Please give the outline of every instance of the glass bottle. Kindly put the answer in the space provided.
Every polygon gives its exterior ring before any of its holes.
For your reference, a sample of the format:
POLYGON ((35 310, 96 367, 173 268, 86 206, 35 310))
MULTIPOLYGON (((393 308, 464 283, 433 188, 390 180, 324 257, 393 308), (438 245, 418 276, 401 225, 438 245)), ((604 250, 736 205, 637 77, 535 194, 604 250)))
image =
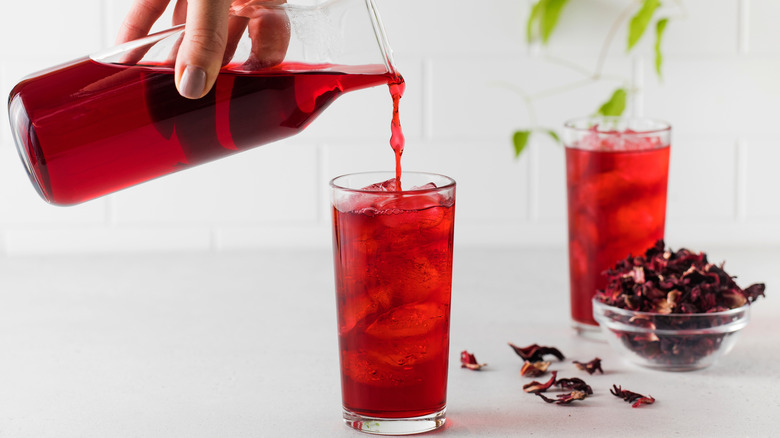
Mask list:
POLYGON ((281 4, 259 0, 235 0, 230 8, 231 20, 247 27, 239 39, 229 42, 224 64, 210 93, 196 101, 181 97, 174 85, 174 61, 185 27, 180 26, 30 75, 14 87, 9 98, 9 119, 17 148, 31 181, 43 199, 54 205, 76 204, 177 171, 291 136, 301 131, 342 93, 372 86, 403 82, 392 61, 392 56, 374 0, 332 0, 312 6, 281 4), (289 36, 286 46, 261 44, 262 32, 255 23, 277 23, 283 37, 289 36))

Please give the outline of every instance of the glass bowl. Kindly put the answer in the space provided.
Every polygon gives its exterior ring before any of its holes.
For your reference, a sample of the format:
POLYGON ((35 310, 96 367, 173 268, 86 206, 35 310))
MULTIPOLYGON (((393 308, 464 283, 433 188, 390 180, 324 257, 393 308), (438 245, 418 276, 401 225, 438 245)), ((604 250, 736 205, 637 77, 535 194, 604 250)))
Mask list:
POLYGON ((711 366, 720 356, 729 352, 736 343, 740 330, 746 326, 749 320, 749 305, 721 312, 688 314, 664 314, 632 311, 607 305, 594 298, 593 303, 594 318, 599 324, 608 343, 624 357, 630 361, 645 367, 669 371, 686 371, 699 369, 711 366))

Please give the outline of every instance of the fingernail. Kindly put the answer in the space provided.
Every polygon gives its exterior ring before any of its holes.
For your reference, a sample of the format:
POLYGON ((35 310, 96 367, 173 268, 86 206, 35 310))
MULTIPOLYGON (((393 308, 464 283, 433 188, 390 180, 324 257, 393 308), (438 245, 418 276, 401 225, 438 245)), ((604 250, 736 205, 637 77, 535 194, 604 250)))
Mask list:
POLYGON ((193 66, 187 66, 184 71, 181 77, 179 90, 180 90, 181 95, 187 98, 194 99, 200 98, 206 85, 206 74, 203 69, 193 66))

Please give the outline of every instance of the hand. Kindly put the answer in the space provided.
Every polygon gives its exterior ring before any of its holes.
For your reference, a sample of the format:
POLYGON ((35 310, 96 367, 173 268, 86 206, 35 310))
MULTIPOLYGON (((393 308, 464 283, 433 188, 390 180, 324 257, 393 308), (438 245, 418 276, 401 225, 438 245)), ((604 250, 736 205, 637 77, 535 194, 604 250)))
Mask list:
MULTIPOLYGON (((290 27, 288 17, 282 12, 271 13, 267 9, 263 13, 262 3, 277 4, 284 3, 284 0, 191 0, 176 0, 173 16, 173 25, 185 24, 184 36, 178 51, 175 64, 175 81, 177 89, 182 96, 193 99, 200 98, 209 92, 215 82, 220 68, 232 58, 239 40, 247 28, 252 42, 249 63, 253 69, 277 64, 284 60, 290 36, 290 27), (231 2, 238 14, 230 16, 231 2)), ((122 43, 146 36, 169 4, 170 0, 135 0, 123 22, 117 37, 117 43, 122 43)))

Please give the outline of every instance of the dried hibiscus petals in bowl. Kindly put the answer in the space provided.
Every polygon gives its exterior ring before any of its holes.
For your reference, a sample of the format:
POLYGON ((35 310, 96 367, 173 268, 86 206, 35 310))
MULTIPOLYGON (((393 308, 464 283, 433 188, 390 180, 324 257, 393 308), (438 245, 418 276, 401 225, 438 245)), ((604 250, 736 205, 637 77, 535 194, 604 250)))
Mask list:
POLYGON ((764 294, 765 284, 754 284, 742 290, 724 270, 722 265, 710 264, 705 253, 697 253, 684 249, 673 251, 665 248, 663 241, 659 241, 642 256, 626 258, 607 271, 607 287, 602 291, 598 291, 593 301, 594 317, 605 332, 608 342, 632 361, 644 366, 667 370, 691 370, 707 367, 733 347, 738 333, 748 322, 750 304, 764 294))

